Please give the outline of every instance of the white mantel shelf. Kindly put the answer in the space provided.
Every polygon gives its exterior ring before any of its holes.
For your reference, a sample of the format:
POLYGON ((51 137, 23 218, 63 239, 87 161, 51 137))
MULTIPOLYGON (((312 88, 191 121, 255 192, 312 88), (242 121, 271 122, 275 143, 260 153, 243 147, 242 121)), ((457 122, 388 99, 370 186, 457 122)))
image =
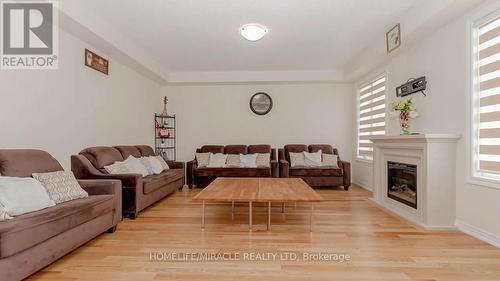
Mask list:
POLYGON ((416 135, 397 135, 373 136, 369 139, 373 142, 373 181, 374 185, 373 194, 373 201, 385 208, 427 229, 453 229, 455 218, 455 197, 456 189, 455 185, 456 167, 455 157, 456 153, 456 143, 461 136, 457 134, 420 134, 416 135), (398 162, 417 166, 417 210, 411 207, 387 197, 388 183, 388 162, 398 162))
POLYGON ((373 136, 369 138, 373 142, 384 142, 388 141, 395 142, 393 141, 427 142, 454 142, 462 137, 458 134, 416 134, 414 135, 387 135, 373 136))

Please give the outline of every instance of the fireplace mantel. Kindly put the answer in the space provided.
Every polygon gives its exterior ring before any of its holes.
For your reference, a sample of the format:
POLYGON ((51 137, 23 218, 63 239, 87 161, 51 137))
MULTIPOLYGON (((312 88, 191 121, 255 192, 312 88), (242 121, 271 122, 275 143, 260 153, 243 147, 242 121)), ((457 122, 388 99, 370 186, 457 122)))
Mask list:
POLYGON ((420 134, 414 135, 374 136, 369 139, 373 142, 374 151, 373 168, 373 201, 385 208, 427 229, 454 229, 455 211, 455 186, 456 164, 455 160, 456 150, 455 145, 460 136, 455 134, 420 134), (417 209, 410 207, 387 196, 388 180, 388 161, 408 164, 417 166, 417 209))

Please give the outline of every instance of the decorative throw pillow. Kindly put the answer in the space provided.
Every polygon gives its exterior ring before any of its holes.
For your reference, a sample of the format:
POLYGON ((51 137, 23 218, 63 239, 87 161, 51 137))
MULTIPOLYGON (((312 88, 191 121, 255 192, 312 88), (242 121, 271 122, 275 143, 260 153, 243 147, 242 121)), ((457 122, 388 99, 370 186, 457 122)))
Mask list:
POLYGON ((269 168, 270 166, 270 160, 271 154, 269 153, 257 153, 256 164, 257 167, 262 167, 269 168))
MULTIPOLYGON (((159 174, 163 172, 164 168, 160 160, 159 160, 154 156, 148 156, 150 157, 145 157, 149 162, 151 166, 153 174, 159 174)), ((163 159, 163 162, 165 162, 166 170, 170 169, 168 165, 163 159)))
POLYGON ((55 204, 49 197, 46 190, 39 181, 32 178, 6 177, 0 177, 0 209, 4 209, 7 214, 0 210, 0 216, 7 218, 8 217, 12 217, 54 206, 55 204))
POLYGON ((148 173, 148 175, 152 175, 154 174, 152 165, 147 157, 140 157, 142 158, 138 158, 141 163, 146 169, 148 173))
POLYGON ((227 157, 226 163, 226 167, 230 167, 235 168, 240 167, 240 156, 237 154, 228 154, 227 157))
POLYGON ((58 172, 42 173, 36 173, 32 174, 33 178, 41 182, 43 186, 46 190, 51 200, 57 204, 77 199, 82 198, 88 197, 88 193, 82 189, 71 171, 56 171, 58 172))
POLYGON ((163 157, 161 156, 154 156, 154 158, 155 158, 159 161, 161 166, 162 166, 162 170, 168 170, 170 169, 167 163, 163 157))
POLYGON ((338 156, 333 154, 322 154, 323 161, 322 162, 322 166, 327 166, 337 168, 339 168, 338 163, 338 156))
POLYGON ((218 153, 216 154, 210 154, 209 161, 207 167, 212 168, 218 168, 225 167, 226 163, 227 156, 226 154, 218 153))
POLYGON ((257 154, 240 154, 240 167, 249 168, 256 168, 257 166, 257 162, 256 164, 257 158, 257 154))
POLYGON ((305 166, 305 160, 304 153, 297 153, 289 152, 290 160, 290 167, 301 167, 305 166))
POLYGON ((6 220, 8 219, 12 219, 12 217, 8 214, 6 209, 0 204, 0 221, 6 220))
POLYGON ((209 153, 196 153, 196 157, 197 163, 200 168, 208 166, 210 158, 211 153, 207 152, 209 153))
POLYGON ((124 162, 127 168, 130 172, 131 173, 137 174, 141 174, 143 177, 148 176, 148 172, 145 166, 141 163, 139 159, 133 156, 129 156, 124 162))
POLYGON ((126 165, 123 161, 118 161, 108 166, 104 166, 104 169, 110 174, 127 174, 131 173, 128 169, 126 165))
POLYGON ((317 167, 322 165, 322 152, 320 149, 319 151, 312 153, 307 152, 303 152, 304 154, 305 165, 308 167, 317 167))

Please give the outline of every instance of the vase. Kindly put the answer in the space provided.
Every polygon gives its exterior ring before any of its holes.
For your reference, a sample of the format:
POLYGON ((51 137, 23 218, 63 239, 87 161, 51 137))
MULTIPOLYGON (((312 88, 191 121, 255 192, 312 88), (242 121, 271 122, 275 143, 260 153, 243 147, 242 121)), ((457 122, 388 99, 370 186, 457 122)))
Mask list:
POLYGON ((401 135, 408 135, 410 134, 409 127, 410 127, 409 120, 409 112, 402 112, 404 111, 400 112, 400 121, 401 131, 401 135))

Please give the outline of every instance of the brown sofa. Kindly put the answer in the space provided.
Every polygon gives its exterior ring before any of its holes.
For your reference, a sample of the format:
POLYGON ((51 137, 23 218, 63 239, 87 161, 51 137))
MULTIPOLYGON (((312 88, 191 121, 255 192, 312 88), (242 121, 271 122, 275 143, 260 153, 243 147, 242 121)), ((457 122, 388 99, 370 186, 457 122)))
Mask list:
POLYGON ((158 175, 152 175, 143 178, 141 174, 108 174, 104 167, 118 161, 123 161, 131 155, 135 157, 150 156, 156 155, 150 146, 142 145, 137 146, 94 147, 84 149, 77 155, 71 156, 71 168, 77 178, 82 179, 117 179, 121 181, 123 190, 123 201, 122 207, 124 216, 134 219, 140 211, 182 188, 185 182, 184 162, 179 162, 167 161, 170 169, 158 175))
MULTIPOLYGON (((119 180, 79 180, 80 185, 88 192, 89 197, 65 202, 52 207, 18 216, 12 219, 0 222, 0 280, 20 280, 34 273, 104 232, 114 232, 116 226, 121 220, 121 185, 119 180)), ((1 176, 24 177, 30 177, 32 173, 39 173, 59 171, 63 169, 56 159, 46 152, 39 150, 0 150, 0 172, 1 176)))
POLYGON ((198 167, 196 159, 189 162, 187 162, 187 183, 190 189, 194 185, 201 188, 205 187, 218 177, 278 177, 278 163, 276 159, 276 150, 272 149, 270 145, 229 145, 225 146, 221 145, 205 145, 195 151, 198 153, 205 153, 209 152, 213 153, 234 154, 271 153, 270 168, 264 168, 260 167, 256 168, 216 168, 198 167))
POLYGON ((280 167, 280 177, 298 177, 302 179, 311 186, 315 187, 330 186, 343 186, 346 191, 348 190, 351 184, 351 176, 350 163, 341 160, 337 149, 325 144, 309 145, 309 146, 301 144, 290 144, 281 149, 278 150, 279 163, 280 167), (334 154, 338 156, 338 168, 328 167, 298 167, 290 168, 290 159, 289 152, 293 152, 297 153, 304 152, 316 152, 320 150, 326 154, 334 154))

